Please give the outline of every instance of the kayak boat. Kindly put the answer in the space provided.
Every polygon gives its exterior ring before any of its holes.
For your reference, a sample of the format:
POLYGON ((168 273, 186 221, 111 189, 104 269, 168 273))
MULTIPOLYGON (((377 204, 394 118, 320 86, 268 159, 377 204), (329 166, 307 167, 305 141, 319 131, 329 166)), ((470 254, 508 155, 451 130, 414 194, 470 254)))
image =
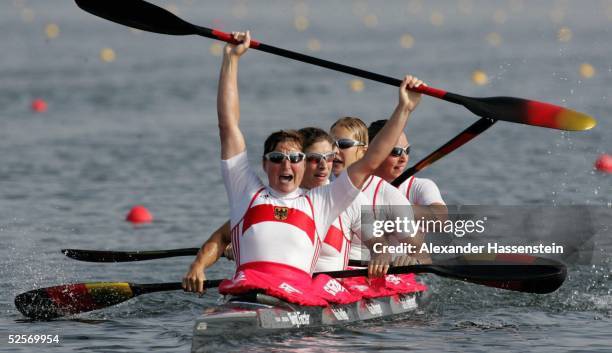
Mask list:
POLYGON ((361 321, 390 317, 411 312, 424 305, 430 295, 429 291, 395 295, 371 299, 363 299, 355 303, 341 305, 337 304, 326 307, 304 306, 288 303, 274 297, 259 293, 253 293, 243 296, 231 297, 219 305, 208 309, 196 319, 193 332, 192 353, 206 348, 206 344, 216 337, 226 335, 231 332, 233 337, 237 335, 251 335, 255 333, 276 332, 280 330, 315 328, 323 326, 340 325, 361 321))

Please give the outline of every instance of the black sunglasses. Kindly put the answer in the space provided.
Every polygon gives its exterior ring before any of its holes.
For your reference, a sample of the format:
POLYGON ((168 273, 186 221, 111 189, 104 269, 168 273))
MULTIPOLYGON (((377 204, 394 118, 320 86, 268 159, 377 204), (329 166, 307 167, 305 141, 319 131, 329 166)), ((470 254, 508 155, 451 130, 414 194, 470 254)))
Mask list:
POLYGON ((340 149, 347 149, 356 146, 365 146, 366 144, 362 142, 350 139, 339 139, 335 141, 335 145, 340 149))
POLYGON ((402 147, 395 147, 391 150, 390 155, 395 157, 399 157, 404 153, 408 156, 410 153, 410 147, 412 146, 408 146, 404 148, 402 147))
POLYGON ((323 160, 328 163, 334 162, 333 161, 335 157, 335 152, 329 152, 321 154, 322 153, 316 153, 312 152, 314 153, 306 153, 306 160, 309 162, 318 164, 323 160))
POLYGON ((305 154, 301 152, 292 152, 286 153, 275 151, 265 154, 264 157, 265 159, 273 163, 278 164, 282 163, 286 159, 290 161, 293 164, 301 162, 305 158, 305 154))

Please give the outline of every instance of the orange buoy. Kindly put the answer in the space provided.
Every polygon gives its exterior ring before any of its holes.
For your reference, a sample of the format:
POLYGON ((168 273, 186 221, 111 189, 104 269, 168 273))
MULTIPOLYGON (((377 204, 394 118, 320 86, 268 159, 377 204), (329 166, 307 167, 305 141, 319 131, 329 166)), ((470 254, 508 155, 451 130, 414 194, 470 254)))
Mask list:
POLYGON ((36 98, 38 99, 34 99, 31 103, 31 107, 32 111, 39 113, 46 112, 48 107, 46 101, 42 100, 44 99, 36 98))
POLYGON ((153 221, 153 217, 151 213, 150 213, 148 209, 141 205, 135 205, 130 211, 126 217, 126 221, 134 223, 149 223, 153 221))
POLYGON ((612 155, 606 154, 604 153, 599 156, 595 163, 595 168, 600 171, 603 172, 608 173, 612 173, 612 155))

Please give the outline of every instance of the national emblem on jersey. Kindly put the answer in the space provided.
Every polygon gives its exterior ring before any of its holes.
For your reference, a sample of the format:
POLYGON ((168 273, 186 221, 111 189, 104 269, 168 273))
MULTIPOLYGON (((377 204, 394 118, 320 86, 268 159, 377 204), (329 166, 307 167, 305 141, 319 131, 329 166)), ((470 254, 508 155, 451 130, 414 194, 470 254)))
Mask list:
POLYGON ((283 221, 287 219, 288 217, 288 207, 281 207, 275 206, 274 209, 274 218, 279 221, 283 221))

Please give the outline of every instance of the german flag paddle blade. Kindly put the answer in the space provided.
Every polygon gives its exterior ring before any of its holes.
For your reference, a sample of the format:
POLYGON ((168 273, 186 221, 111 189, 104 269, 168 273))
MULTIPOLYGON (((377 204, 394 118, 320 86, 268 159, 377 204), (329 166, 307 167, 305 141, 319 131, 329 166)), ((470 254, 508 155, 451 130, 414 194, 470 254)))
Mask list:
POLYGON ((569 131, 579 131, 588 130, 596 126, 597 122, 594 118, 586 114, 562 107, 547 103, 520 98, 510 97, 499 97, 477 98, 463 96, 452 93, 447 93, 441 98, 448 101, 463 105, 474 114, 486 118, 518 123, 535 126, 545 127, 569 131))
POLYGON ((22 314, 30 318, 40 320, 49 320, 67 315, 74 314, 96 310, 117 304, 132 298, 135 296, 131 288, 130 283, 120 282, 100 282, 96 283, 84 283, 63 285, 33 290, 18 295, 15 299, 15 306, 22 314))

